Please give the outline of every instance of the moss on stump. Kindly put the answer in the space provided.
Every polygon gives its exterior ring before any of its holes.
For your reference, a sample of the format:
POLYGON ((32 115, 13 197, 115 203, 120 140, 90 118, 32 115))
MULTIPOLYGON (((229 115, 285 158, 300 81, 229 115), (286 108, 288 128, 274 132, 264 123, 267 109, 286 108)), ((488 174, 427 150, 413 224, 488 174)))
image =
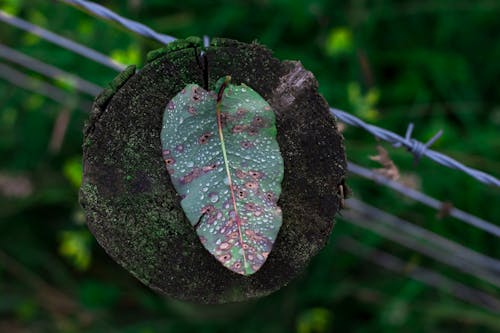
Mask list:
POLYGON ((201 44, 197 37, 171 43, 167 47, 150 53, 147 65, 135 74, 135 67, 130 67, 116 78, 97 98, 84 133, 84 175, 80 195, 81 204, 85 210, 89 229, 110 256, 149 287, 174 298, 204 303, 221 303, 245 300, 269 294, 285 285, 305 268, 310 259, 325 245, 333 226, 333 218, 339 209, 340 199, 337 188, 343 183, 346 167, 342 137, 337 131, 335 120, 329 113, 327 102, 318 94, 316 79, 297 62, 286 61, 282 62, 272 57, 271 52, 262 46, 225 39, 214 39, 205 53, 206 59, 200 58, 201 44), (160 138, 163 111, 170 99, 188 83, 197 83, 203 86, 206 81, 211 90, 217 79, 230 74, 234 84, 248 84, 269 102, 276 114, 278 133, 277 137, 285 164, 285 172, 279 204, 283 212, 283 224, 271 254, 261 270, 250 276, 238 275, 225 268, 204 249, 195 232, 182 211, 179 198, 171 184, 162 156, 160 138))

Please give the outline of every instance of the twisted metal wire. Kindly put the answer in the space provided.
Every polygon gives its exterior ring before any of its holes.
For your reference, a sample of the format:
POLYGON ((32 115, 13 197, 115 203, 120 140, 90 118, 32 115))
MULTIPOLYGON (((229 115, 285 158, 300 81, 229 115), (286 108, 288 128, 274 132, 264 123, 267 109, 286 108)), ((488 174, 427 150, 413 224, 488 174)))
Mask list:
MULTIPOLYGON (((373 171, 348 161, 348 171, 364 178, 373 180, 377 183, 388 187, 412 199, 440 211, 444 207, 444 203, 425 194, 395 181, 393 181, 373 171)), ((476 216, 467 213, 452 206, 448 211, 448 215, 460 220, 465 223, 478 228, 497 237, 500 237, 500 227, 497 226, 476 216)))
POLYGON ((9 14, 4 11, 0 10, 0 21, 9 24, 33 34, 34 34, 46 40, 59 46, 81 55, 87 58, 111 68, 118 71, 124 70, 127 67, 115 61, 103 54, 85 46, 49 31, 31 23, 9 14))
POLYGON ((33 91, 40 95, 44 96, 58 103, 72 107, 77 106, 84 110, 89 110, 91 107, 91 103, 87 101, 75 99, 74 97, 69 96, 64 90, 45 82, 38 80, 18 71, 11 67, 0 62, 0 78, 2 78, 14 85, 30 91, 33 91))
POLYGON ((410 124, 405 137, 399 135, 385 129, 369 124, 358 118, 344 111, 330 107, 330 112, 336 117, 342 121, 352 126, 359 127, 365 130, 380 139, 388 142, 397 147, 403 146, 414 155, 416 159, 425 156, 443 166, 461 171, 481 182, 485 184, 500 187, 500 180, 495 177, 484 172, 473 168, 468 167, 452 158, 428 148, 441 134, 441 131, 425 144, 415 139, 411 138, 413 124, 410 124))
POLYGON ((125 18, 102 6, 98 4, 89 1, 77 0, 59 0, 61 1, 74 6, 82 8, 91 13, 97 16, 106 20, 113 21, 119 24, 127 29, 145 37, 156 40, 163 44, 167 44, 175 40, 175 38, 171 36, 164 34, 159 33, 144 25, 135 21, 125 18))
POLYGON ((354 198, 346 199, 346 204, 349 209, 343 212, 342 218, 353 224, 363 228, 369 230, 410 249, 466 273, 488 282, 500 289, 500 261, 497 259, 472 250, 460 244, 443 237, 433 232, 418 226, 354 198))
POLYGON ((420 266, 409 267, 407 262, 394 255, 363 244, 348 236, 343 236, 336 241, 337 247, 344 251, 373 263, 391 271, 402 274, 447 293, 449 293, 456 297, 465 301, 485 308, 500 314, 500 300, 492 294, 470 287, 460 282, 445 276, 431 269, 420 266))
POLYGON ((68 83, 73 86, 78 90, 86 93, 92 96, 96 96, 102 89, 102 88, 75 75, 69 73, 58 68, 40 61, 21 52, 17 51, 2 44, 0 44, 0 57, 29 69, 54 79, 68 83))

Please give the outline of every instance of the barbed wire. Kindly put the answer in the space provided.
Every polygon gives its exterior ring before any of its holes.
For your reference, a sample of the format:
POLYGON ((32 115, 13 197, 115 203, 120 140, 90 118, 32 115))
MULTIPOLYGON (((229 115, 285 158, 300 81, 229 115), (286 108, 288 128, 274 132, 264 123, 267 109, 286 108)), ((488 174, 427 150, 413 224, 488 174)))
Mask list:
POLYGON ((87 11, 99 17, 109 21, 113 21, 119 24, 124 27, 128 30, 136 33, 140 35, 157 41, 163 44, 167 44, 177 39, 168 35, 159 33, 150 28, 145 25, 140 23, 123 17, 115 13, 107 8, 95 3, 89 1, 77 0, 59 0, 61 1, 74 6, 85 9, 87 11))
POLYGON ((411 138, 413 128, 413 124, 410 124, 404 138, 399 135, 385 129, 369 124, 358 118, 344 111, 334 108, 330 108, 330 112, 340 120, 352 126, 359 127, 365 130, 380 139, 388 142, 397 147, 404 147, 413 154, 417 160, 423 155, 443 166, 461 171, 481 182, 485 184, 500 187, 500 180, 495 177, 484 172, 473 168, 468 167, 452 158, 427 148, 441 135, 441 131, 436 134, 428 143, 422 143, 415 139, 411 138))
POLYGON ((10 48, 4 45, 0 44, 0 57, 12 62, 56 80, 59 80, 78 90, 93 96, 97 95, 102 89, 102 88, 73 74, 71 74, 58 68, 38 60, 23 53, 10 48))
MULTIPOLYGON (((348 162, 348 171, 364 178, 372 180, 377 183, 390 188, 414 200, 440 211, 445 208, 445 203, 431 197, 421 192, 404 185, 398 182, 389 179, 378 173, 358 165, 352 162, 348 162)), ((495 236, 500 237, 500 227, 497 226, 476 216, 467 213, 454 207, 450 207, 446 212, 447 214, 460 220, 463 222, 480 229, 495 236)))
POLYGON ((126 67, 126 66, 117 62, 105 55, 92 49, 68 39, 45 29, 17 17, 13 16, 2 10, 0 10, 0 21, 14 26, 28 32, 36 35, 45 40, 83 56, 117 71, 123 71, 126 67))
POLYGON ((91 102, 81 101, 77 102, 79 98, 72 97, 68 97, 64 90, 42 81, 35 79, 8 66, 0 62, 0 77, 14 85, 30 91, 33 91, 54 101, 61 104, 71 106, 79 106, 85 110, 89 110, 91 106, 91 102))
POLYGON ((418 226, 354 198, 346 199, 346 205, 349 209, 343 212, 342 218, 353 224, 376 233, 384 237, 422 254, 469 274, 488 282, 500 288, 500 261, 496 259, 477 252, 428 230, 418 226))
POLYGON ((500 312, 500 301, 497 297, 478 289, 470 287, 462 283, 445 276, 431 269, 412 265, 410 268, 407 262, 392 254, 366 245, 348 236, 341 236, 336 242, 336 246, 342 250, 382 267, 388 270, 405 275, 418 281, 452 295, 462 300, 488 309, 497 313, 500 312))

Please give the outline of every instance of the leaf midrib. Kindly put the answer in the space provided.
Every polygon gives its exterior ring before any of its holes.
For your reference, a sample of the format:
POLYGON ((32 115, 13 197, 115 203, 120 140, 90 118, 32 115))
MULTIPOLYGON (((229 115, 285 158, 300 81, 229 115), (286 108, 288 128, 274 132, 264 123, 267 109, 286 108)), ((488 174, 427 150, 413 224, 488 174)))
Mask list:
POLYGON ((224 82, 221 86, 217 94, 216 111, 218 131, 219 136, 220 140, 226 174, 228 178, 228 184, 232 202, 235 213, 235 217, 238 228, 239 237, 243 260, 243 270, 245 273, 248 265, 246 255, 243 245, 243 240, 241 228, 241 224, 238 211, 237 209, 236 202, 231 174, 229 167, 229 161, 227 157, 227 152, 225 146, 225 142, 222 127, 221 109, 222 103, 222 99, 224 91, 229 83, 231 77, 227 76, 224 82))

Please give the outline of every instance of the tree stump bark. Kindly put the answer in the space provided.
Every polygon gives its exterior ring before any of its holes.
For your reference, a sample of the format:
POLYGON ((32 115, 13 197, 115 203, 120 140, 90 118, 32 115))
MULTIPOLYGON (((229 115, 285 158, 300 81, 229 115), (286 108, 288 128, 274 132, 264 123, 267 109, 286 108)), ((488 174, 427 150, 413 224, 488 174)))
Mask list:
POLYGON ((317 93, 317 80, 297 62, 287 61, 282 62, 272 57, 271 52, 259 44, 247 44, 227 39, 214 39, 201 58, 202 43, 197 37, 177 41, 149 54, 147 65, 135 74, 135 67, 130 67, 121 74, 97 97, 88 123, 84 131, 83 157, 84 173, 80 196, 81 205, 85 209, 88 227, 101 245, 111 257, 145 284, 155 290, 178 299, 206 303, 220 303, 240 301, 269 294, 285 285, 305 268, 310 259, 324 246, 332 229, 334 216, 338 212, 340 203, 339 187, 344 181, 346 166, 342 136, 337 132, 335 119, 330 115, 326 101, 317 93), (169 100, 187 84, 195 83, 212 89, 218 78, 231 74, 233 84, 246 83, 270 103, 276 115, 279 145, 284 160, 285 170, 281 196, 278 203, 283 212, 283 224, 271 253, 261 270, 250 276, 243 276, 226 269, 204 249, 195 232, 182 211, 180 200, 171 183, 162 156, 160 137, 163 112, 169 100))

